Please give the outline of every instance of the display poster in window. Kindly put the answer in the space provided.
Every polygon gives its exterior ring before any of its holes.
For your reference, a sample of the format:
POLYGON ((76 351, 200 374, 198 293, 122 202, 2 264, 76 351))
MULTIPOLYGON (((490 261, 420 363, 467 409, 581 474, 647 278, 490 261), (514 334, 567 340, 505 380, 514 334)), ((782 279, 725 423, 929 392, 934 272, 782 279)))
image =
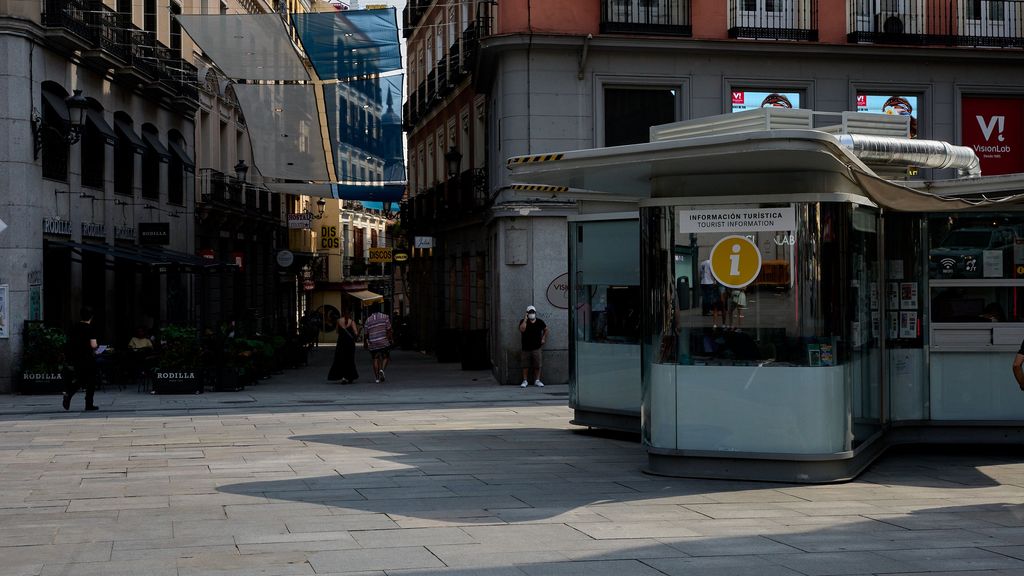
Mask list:
POLYGON ((893 282, 888 283, 887 298, 887 308, 893 310, 898 310, 900 306, 899 295, 899 283, 893 282))
POLYGON ((731 94, 732 112, 737 112, 754 109, 763 108, 800 108, 800 93, 796 92, 780 90, 752 90, 732 89, 731 94))
POLYGON ((878 282, 870 282, 869 296, 870 302, 870 309, 873 311, 877 311, 879 308, 879 303, 878 282))
POLYGON ((820 358, 820 362, 822 367, 833 366, 835 365, 833 346, 832 344, 822 344, 819 346, 820 358))
POLYGON ((902 280, 904 277, 904 263, 902 259, 896 260, 888 260, 888 277, 892 280, 902 280))
POLYGON ((962 145, 970 147, 979 158, 983 175, 1006 174, 1024 172, 1024 98, 963 97, 961 104, 962 115, 961 121, 962 145))
POLYGON ((916 138, 918 134, 918 96, 888 95, 858 93, 856 97, 856 106, 858 112, 903 116, 910 116, 910 137, 916 138))
POLYGON ((905 282, 900 284, 899 292, 900 304, 899 308, 902 310, 917 310, 918 306, 918 288, 916 283, 912 282, 905 282))
POLYGON ((871 311, 871 334, 872 338, 880 338, 880 311, 871 311))
POLYGON ((1003 252, 1000 250, 983 250, 983 276, 987 278, 1001 278, 1003 274, 1002 266, 1003 262, 1003 252))
POLYGON ((899 332, 900 322, 899 311, 892 310, 887 316, 888 324, 887 335, 889 339, 896 339, 900 337, 899 332))
POLYGON ((817 344, 808 344, 808 365, 812 367, 818 367, 822 365, 821 360, 821 355, 820 346, 817 344))
POLYGON ((917 337, 917 312, 911 311, 901 311, 899 317, 899 338, 906 339, 913 339, 917 337))
POLYGON ((859 349, 863 346, 862 327, 861 322, 857 321, 853 321, 851 324, 851 342, 854 349, 859 349))

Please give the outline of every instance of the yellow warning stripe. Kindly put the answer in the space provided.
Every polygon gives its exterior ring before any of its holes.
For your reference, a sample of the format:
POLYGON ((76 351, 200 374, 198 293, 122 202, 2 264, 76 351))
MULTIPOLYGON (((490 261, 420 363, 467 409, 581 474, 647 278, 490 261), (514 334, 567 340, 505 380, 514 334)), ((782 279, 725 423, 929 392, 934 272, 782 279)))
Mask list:
POLYGON ((519 191, 550 192, 556 193, 567 192, 570 188, 562 186, 557 186, 533 184, 511 184, 511 189, 519 191))
POLYGON ((508 165, 514 165, 543 162, 560 160, 565 155, 561 153, 555 154, 548 154, 524 156, 514 157, 508 160, 508 165))

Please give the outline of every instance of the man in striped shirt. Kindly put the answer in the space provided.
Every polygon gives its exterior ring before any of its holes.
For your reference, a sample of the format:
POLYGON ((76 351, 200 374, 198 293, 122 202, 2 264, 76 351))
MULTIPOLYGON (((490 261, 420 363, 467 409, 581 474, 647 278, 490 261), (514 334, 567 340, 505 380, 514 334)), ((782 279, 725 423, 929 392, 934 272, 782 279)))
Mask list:
POLYGON ((381 312, 379 304, 374 307, 374 312, 368 317, 364 325, 364 332, 365 344, 372 356, 375 381, 379 383, 385 380, 385 375, 384 371, 387 367, 389 360, 389 352, 393 342, 393 336, 391 320, 389 316, 381 312))

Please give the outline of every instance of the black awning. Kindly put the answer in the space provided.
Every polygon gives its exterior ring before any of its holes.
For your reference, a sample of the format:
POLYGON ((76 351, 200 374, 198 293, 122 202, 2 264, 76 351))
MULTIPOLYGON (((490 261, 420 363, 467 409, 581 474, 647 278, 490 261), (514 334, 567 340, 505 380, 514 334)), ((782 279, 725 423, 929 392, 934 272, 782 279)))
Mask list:
POLYGON ((57 94, 48 90, 43 90, 42 94, 45 104, 49 107, 66 123, 70 123, 69 111, 64 98, 57 94))
POLYGON ((67 241, 48 240, 48 246, 101 254, 144 265, 155 267, 179 266, 190 269, 203 270, 232 267, 236 264, 207 259, 186 253, 169 250, 131 246, 113 246, 105 244, 96 244, 67 241))
POLYGON ((181 161, 186 171, 194 172, 195 166, 194 162, 180 142, 172 139, 168 142, 171 153, 181 161))
POLYGON ((158 134, 143 129, 142 135, 147 147, 152 148, 163 161, 169 160, 170 156, 170 153, 160 140, 158 134))
POLYGON ((107 123, 101 110, 90 108, 86 109, 86 118, 100 133, 109 144, 115 144, 117 138, 115 133, 111 126, 107 123))
POLYGON ((127 140, 127 143, 138 150, 145 150, 147 146, 134 131, 131 125, 126 121, 115 118, 115 123, 116 131, 127 140))

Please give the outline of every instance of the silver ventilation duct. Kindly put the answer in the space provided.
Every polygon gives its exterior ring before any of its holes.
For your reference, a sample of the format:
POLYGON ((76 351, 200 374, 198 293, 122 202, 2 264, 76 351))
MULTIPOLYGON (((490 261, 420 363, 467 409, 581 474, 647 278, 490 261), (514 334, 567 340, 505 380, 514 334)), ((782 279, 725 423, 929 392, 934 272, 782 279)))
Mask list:
POLYGON ((972 149, 964 146, 956 146, 942 141, 848 134, 840 134, 835 136, 841 145, 849 149, 860 159, 869 164, 875 164, 905 166, 914 166, 926 168, 956 168, 961 177, 981 177, 980 162, 972 149))

